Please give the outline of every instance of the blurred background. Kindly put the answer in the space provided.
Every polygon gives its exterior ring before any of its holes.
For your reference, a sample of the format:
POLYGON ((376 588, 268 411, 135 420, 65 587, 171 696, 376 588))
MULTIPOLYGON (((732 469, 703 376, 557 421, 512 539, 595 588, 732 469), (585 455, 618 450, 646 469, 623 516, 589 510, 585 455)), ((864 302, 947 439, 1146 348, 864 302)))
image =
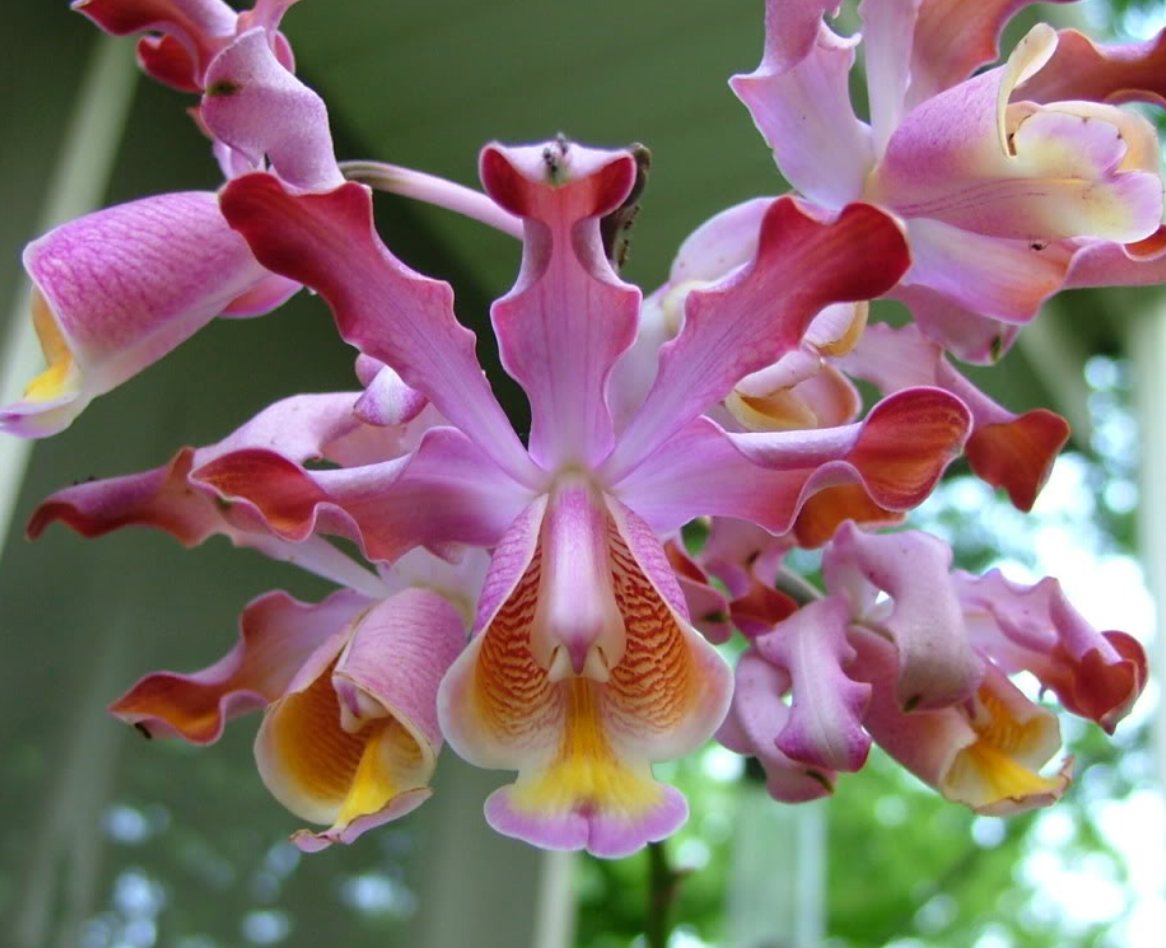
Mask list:
MULTIPOLYGON (((213 749, 149 741, 104 715, 103 706, 150 669, 199 669, 228 650, 244 603, 273 587, 318 600, 328 584, 218 540, 190 553, 165 536, 134 530, 89 543, 58 526, 30 545, 22 528, 37 501, 62 485, 161 465, 182 445, 214 442, 272 400, 297 392, 353 389, 352 352, 337 339, 325 307, 305 292, 271 317, 214 324, 157 366, 92 405, 69 431, 32 449, 7 438, 0 445, 0 775, 0 945, 22 948, 249 948, 253 946, 642 946, 650 899, 670 898, 673 946, 882 948, 1161 948, 1166 934, 1166 841, 1157 683, 1112 740, 1087 723, 1062 719, 1079 779, 1054 810, 1009 820, 979 817, 944 801, 877 754, 828 801, 793 809, 770 802, 751 767, 718 747, 658 770, 690 797, 692 820, 664 849, 615 862, 543 854, 489 833, 480 802, 506 775, 472 770, 444 754, 433 800, 413 815, 345 846, 304 858, 285 840, 299 824, 263 790, 249 752, 258 717, 237 721, 213 749)), ((560 132, 595 145, 647 144, 654 162, 625 277, 650 289, 661 282, 682 238, 718 209, 784 188, 768 152, 724 80, 757 65, 762 43, 762 0, 595 0, 570 5, 517 0, 306 0, 284 19, 304 79, 327 98, 340 158, 382 159, 475 184, 477 153, 487 140, 542 140, 560 132)), ((1019 581, 1054 573, 1090 621, 1154 642, 1153 588, 1165 589, 1166 297, 1154 288, 1066 294, 1050 305, 999 368, 970 374, 1014 411, 1045 404, 1068 417, 1076 433, 1032 515, 1022 516, 958 466, 912 523, 943 535, 969 570, 998 565, 1019 581)), ((131 40, 108 40, 64 3, 10 4, 0 42, 5 114, 0 150, 0 305, 7 307, 0 379, 8 402, 41 366, 28 335, 19 248, 47 227, 92 208, 163 191, 218 187, 218 172, 178 93, 137 79, 131 40)), ((455 283, 460 318, 478 329, 484 364, 498 380, 485 326, 489 304, 513 282, 520 250, 512 239, 401 199, 378 197, 378 223, 393 249, 417 268, 455 283)), ((1009 42, 1037 18, 1086 24, 1095 37, 1146 38, 1166 25, 1163 0, 1091 0, 1067 7, 1038 4, 1010 29, 1009 42)), ((513 384, 498 386, 521 431, 525 406, 513 384)))

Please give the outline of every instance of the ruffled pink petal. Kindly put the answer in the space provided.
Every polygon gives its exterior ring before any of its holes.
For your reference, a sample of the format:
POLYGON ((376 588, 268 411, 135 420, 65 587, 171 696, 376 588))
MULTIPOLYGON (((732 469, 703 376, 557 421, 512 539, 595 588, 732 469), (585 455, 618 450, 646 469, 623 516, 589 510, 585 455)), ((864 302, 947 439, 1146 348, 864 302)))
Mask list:
MULTIPOLYGON (((297 396, 274 404, 219 444, 199 449, 184 448, 167 464, 153 470, 67 488, 49 497, 34 513, 27 530, 34 539, 51 523, 59 519, 86 536, 98 536, 128 525, 150 526, 168 532, 186 545, 195 545, 216 534, 223 534, 237 545, 255 548, 274 558, 288 560, 336 581, 377 595, 384 588, 370 573, 357 567, 346 555, 308 529, 299 534, 287 525, 306 491, 316 489, 297 475, 308 458, 343 456, 360 424, 351 414, 352 393, 297 396), (257 456, 268 459, 283 475, 265 496, 266 510, 245 499, 232 500, 216 485, 192 475, 195 469, 213 465, 224 458, 257 456)), ((386 432, 383 455, 390 458, 398 444, 395 432, 386 432)))
POLYGON ((1146 683, 1147 668, 1145 651, 1137 641, 1121 631, 1097 632, 1070 604, 1056 579, 1047 578, 1031 587, 1011 582, 995 569, 980 578, 958 571, 953 578, 970 630, 978 646, 1011 671, 1028 670, 1037 676, 1044 686, 1053 690, 1067 710, 1097 722, 1110 734, 1130 709, 1146 683))
POLYGON ((863 422, 834 429, 734 434, 724 432, 706 418, 692 422, 616 486, 617 493, 658 531, 669 532, 697 516, 715 515, 752 521, 777 534, 791 529, 802 505, 816 490, 858 482, 880 507, 898 511, 916 506, 928 495, 964 442, 970 419, 962 402, 936 389, 914 389, 881 401, 863 422))
POLYGON ((864 534, 852 524, 843 524, 824 554, 822 569, 832 596, 847 595, 851 601, 856 623, 873 622, 893 638, 898 654, 898 679, 894 690, 899 706, 907 712, 947 707, 967 699, 979 687, 984 662, 972 651, 964 625, 962 611, 950 578, 951 549, 935 537, 915 531, 876 535, 864 534), (890 597, 891 611, 884 617, 871 597, 875 589, 890 597))
MULTIPOLYGON (((227 226, 210 192, 188 192, 158 195, 99 211, 63 224, 26 247, 24 265, 35 285, 32 315, 49 368, 26 388, 24 399, 0 411, 0 426, 12 433, 33 438, 53 434, 67 426, 94 397, 107 392, 156 361, 269 278, 241 238, 227 226)), ((287 297, 284 292, 266 300, 274 305, 287 297)))
POLYGON ((250 518, 257 517, 268 529, 287 540, 300 541, 317 532, 335 533, 357 542, 368 559, 391 561, 419 544, 438 550, 449 544, 494 545, 519 511, 529 503, 532 494, 503 473, 462 433, 449 427, 428 430, 415 452, 405 457, 353 468, 312 471, 276 452, 252 448, 222 453, 193 470, 192 479, 209 488, 250 518))
POLYGON ((171 534, 186 546, 198 545, 210 536, 231 530, 220 511, 209 497, 191 490, 188 479, 195 451, 187 447, 178 453, 170 463, 146 472, 80 484, 54 493, 36 508, 27 526, 28 537, 35 540, 53 522, 63 522, 85 537, 97 537, 126 526, 138 525, 151 526, 171 534))
POLYGON ((1159 227, 1155 233, 1142 240, 1127 245, 1112 241, 1079 241, 1074 252, 1064 288, 1142 285, 1154 285, 1166 281, 1166 227, 1159 227))
POLYGON ((424 590, 406 590, 374 606, 358 619, 341 642, 341 652, 329 641, 307 660, 280 699, 269 708, 256 740, 256 759, 265 784, 282 804, 304 820, 332 825, 320 833, 301 831, 292 840, 310 852, 332 843, 350 843, 365 831, 406 814, 429 796, 428 785, 442 741, 436 718, 436 696, 439 683, 464 641, 464 628, 457 610, 442 597, 424 590))
POLYGON ((875 161, 870 129, 856 118, 851 105, 848 82, 855 55, 856 38, 842 39, 823 23, 815 27, 816 35, 796 64, 789 63, 777 38, 790 27, 767 15, 767 40, 766 57, 752 74, 735 76, 729 84, 750 112, 757 127, 772 150, 781 173, 798 191, 827 207, 838 208, 861 197, 866 176, 875 161))
POLYGON ((837 773, 793 760, 779 750, 776 741, 790 718, 790 708, 782 699, 791 686, 788 672, 769 663, 753 648, 739 658, 735 675, 734 697, 728 716, 716 734, 717 740, 731 750, 757 758, 766 773, 768 793, 781 802, 804 802, 833 794, 837 773))
POLYGON ((246 32, 215 57, 206 73, 206 93, 200 108, 200 119, 215 138, 246 155, 253 167, 262 168, 265 155, 282 180, 299 191, 329 191, 345 182, 336 163, 324 100, 302 83, 274 55, 266 29, 256 28, 246 32))
POLYGON ((616 359, 635 341, 640 299, 639 291, 618 279, 606 257, 600 233, 600 218, 620 206, 636 181, 636 163, 629 152, 598 151, 561 141, 512 149, 492 144, 481 153, 481 177, 487 192, 504 208, 525 221, 523 266, 517 282, 508 295, 496 302, 491 311, 504 367, 522 384, 530 401, 532 417, 529 447, 535 462, 550 471, 572 462, 591 467, 610 452, 614 432, 604 393, 616 359))
POLYGON ((642 408, 633 418, 600 474, 614 484, 696 415, 725 398, 740 379, 771 364, 796 347, 816 313, 832 302, 867 299, 880 295, 896 283, 910 263, 906 244, 895 221, 870 205, 851 205, 829 223, 818 219, 811 208, 790 198, 774 200, 763 221, 757 254, 752 263, 708 290, 695 290, 687 296, 684 326, 678 337, 662 347, 658 374, 642 408))
POLYGON ((824 14, 836 12, 840 5, 836 0, 766 0, 765 21, 765 50, 763 60, 776 75, 782 73, 794 66, 811 53, 824 14))
POLYGON ((819 467, 840 459, 852 467, 876 503, 893 510, 909 509, 919 504, 928 495, 964 443, 971 421, 967 407, 957 398, 936 388, 912 388, 895 393, 876 404, 862 422, 837 428, 786 432, 729 434, 728 438, 751 462, 775 471, 790 471, 819 467))
POLYGON ((792 760, 826 770, 854 772, 864 766, 871 742, 861 724, 870 695, 870 684, 855 682, 842 667, 854 659, 854 652, 847 642, 847 630, 851 620, 851 605, 846 599, 833 597, 807 604, 768 633, 754 640, 760 656, 789 673, 793 698, 788 721, 777 736, 776 748, 792 760))
POLYGON ((1070 100, 1083 100, 1114 103, 1138 101, 1166 107, 1166 30, 1149 40, 1127 44, 1098 44, 1077 30, 1059 30, 1056 52, 1044 68, 1018 87, 1016 97, 1042 103, 1070 100))
MULTIPOLYGON (((909 100, 913 105, 966 79, 982 66, 997 60, 1000 53, 999 39, 1005 25, 1018 11, 1031 4, 1035 0, 980 0, 970 3, 965 0, 921 0, 910 57, 911 81, 909 100)), ((1072 0, 1050 0, 1050 2, 1072 2, 1072 0)), ((1078 96, 1063 96, 1059 98, 1078 98, 1078 96)))
POLYGON ((1037 71, 1052 53, 1057 38, 1050 28, 1038 27, 1019 45, 1008 63, 929 99, 910 113, 892 136, 866 196, 908 217, 932 218, 983 235, 1041 242, 1084 236, 1131 241, 1149 236, 1162 221, 1162 187, 1156 163, 1141 159, 1127 163, 1127 153, 1136 141, 1139 156, 1148 131, 1143 121, 1108 107, 1083 107, 1073 102, 1039 106, 1022 103, 1005 108, 1009 93, 1018 80, 1037 71))
POLYGON ((426 395, 446 419, 471 436, 493 460, 522 483, 537 483, 540 476, 514 432, 483 375, 474 350, 475 336, 457 322, 452 310, 452 291, 448 284, 425 278, 406 267, 387 250, 374 229, 370 190, 351 182, 327 194, 290 195, 273 176, 253 173, 230 182, 221 194, 221 207, 229 222, 243 233, 252 248, 271 270, 310 285, 331 305, 343 337, 366 354, 393 367, 408 385, 426 395))
POLYGON ((227 721, 279 699, 309 655, 371 605, 371 599, 343 589, 317 604, 305 604, 282 592, 269 593, 252 602, 244 611, 240 621, 240 640, 226 656, 207 668, 192 674, 157 672, 144 677, 108 708, 112 714, 154 737, 176 736, 197 744, 210 744, 218 739, 227 721))

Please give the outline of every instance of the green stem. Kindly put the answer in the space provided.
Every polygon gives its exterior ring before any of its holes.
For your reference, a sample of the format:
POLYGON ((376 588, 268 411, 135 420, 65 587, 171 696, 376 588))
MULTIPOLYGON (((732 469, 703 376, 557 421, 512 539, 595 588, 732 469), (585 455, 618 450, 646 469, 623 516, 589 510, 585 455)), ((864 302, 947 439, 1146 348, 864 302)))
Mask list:
POLYGON ((645 934, 648 948, 666 948, 672 928, 671 909, 677 895, 681 875, 670 864, 664 842, 653 842, 647 846, 648 870, 648 897, 646 909, 645 934))

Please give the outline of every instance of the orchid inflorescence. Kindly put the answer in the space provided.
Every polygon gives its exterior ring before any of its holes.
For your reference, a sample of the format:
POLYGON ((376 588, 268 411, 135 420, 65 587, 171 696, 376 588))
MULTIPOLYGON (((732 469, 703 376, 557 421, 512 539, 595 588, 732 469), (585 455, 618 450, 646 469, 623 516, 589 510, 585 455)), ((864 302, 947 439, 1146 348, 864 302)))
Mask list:
POLYGON ((767 0, 765 53, 758 69, 731 81, 797 195, 755 199, 719 213, 682 242, 667 283, 646 297, 618 276, 620 231, 644 179, 642 153, 567 142, 485 146, 479 163, 484 194, 421 173, 368 162, 337 164, 323 100, 299 80, 280 19, 295 0, 262 0, 242 14, 218 0, 76 0, 73 6, 111 34, 138 34, 139 64, 156 79, 201 97, 193 116, 212 143, 226 182, 219 191, 162 194, 74 219, 28 245, 24 263, 35 285, 32 314, 49 367, 0 418, 15 436, 50 436, 73 422, 91 400, 143 370, 216 317, 267 313, 306 285, 330 306, 340 335, 356 348, 361 391, 286 397, 213 446, 182 449, 158 469, 64 488, 39 505, 28 528, 33 537, 57 519, 92 537, 132 523, 160 528, 190 546, 217 534, 326 577, 343 587, 316 604, 273 591, 244 608, 237 645, 220 661, 194 674, 150 673, 112 704, 112 713, 151 734, 211 744, 233 716, 263 710, 255 754, 265 785, 297 817, 326 828, 293 836, 308 851, 353 838, 424 803, 443 741, 474 765, 518 773, 484 803, 492 827, 540 846, 621 857, 676 831, 688 813, 682 794, 653 778, 652 765, 694 751, 711 738, 759 761, 774 799, 799 802, 831 794, 839 774, 863 767, 872 741, 946 797, 986 814, 1015 813, 1056 801, 1070 781, 1070 763, 1042 774, 1061 746, 1057 718, 1009 679, 1027 671, 1067 709, 1112 731, 1146 684, 1145 651, 1130 635, 1091 628, 1051 577, 1031 586, 953 569, 951 548, 928 533, 897 529, 963 451, 974 473, 1029 510, 1070 430, 1045 409, 1015 415, 978 390, 951 362, 995 362, 1048 298, 1063 288, 1160 282, 1166 275, 1159 141, 1150 123, 1118 102, 1164 103, 1163 43, 1107 47, 1041 23, 997 66, 998 37, 1018 0, 862 0, 863 35, 840 35, 829 16, 837 0, 767 0), (456 320, 451 287, 403 265, 375 230, 371 190, 363 179, 464 214, 523 240, 521 272, 490 312, 503 367, 524 388, 532 410, 529 438, 516 434, 476 359, 473 334, 456 320), (891 297, 907 305, 908 324, 868 323, 870 299, 891 297), (849 76, 862 50, 870 121, 855 116, 849 76), (789 553, 821 548, 821 584, 795 574, 789 553), (733 671, 717 647, 737 635, 745 643, 733 671), (856 379, 883 393, 864 414, 856 379))

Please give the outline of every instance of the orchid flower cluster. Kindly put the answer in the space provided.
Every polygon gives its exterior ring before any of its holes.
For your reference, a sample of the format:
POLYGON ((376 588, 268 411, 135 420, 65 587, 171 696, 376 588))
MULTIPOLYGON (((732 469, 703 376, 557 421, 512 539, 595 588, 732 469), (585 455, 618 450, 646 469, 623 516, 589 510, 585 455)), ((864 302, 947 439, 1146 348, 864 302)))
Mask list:
POLYGON ((357 349, 358 391, 286 397, 213 446, 182 449, 160 468, 61 489, 33 513, 31 536, 58 520, 91 537, 131 524, 160 528, 190 547, 216 535, 322 575, 341 588, 316 604, 273 591, 243 609, 238 642, 220 661, 194 674, 150 673, 112 704, 112 713, 149 734, 211 744, 234 716, 262 710, 255 751, 261 779, 291 813, 319 827, 292 837, 306 851, 345 842, 424 803, 442 743, 472 764, 518 775, 484 802, 491 827, 540 846, 619 857, 672 834, 687 817, 683 795, 653 778, 652 766, 717 741, 762 763, 773 798, 798 802, 831 794, 840 773, 861 769, 873 741, 949 799, 995 815, 1052 803, 1070 782, 1070 764, 1048 769, 1060 746, 1058 719, 1009 678, 1027 671, 1068 710, 1112 731, 1146 683, 1145 652, 1130 635, 1090 627, 1051 577, 1029 586, 952 569, 952 550, 932 535, 898 528, 962 451, 976 474, 1029 510, 1070 431, 1052 411, 1016 415, 979 391, 951 361, 994 362, 1051 295, 1066 288, 1166 280, 1161 160, 1153 126, 1119 102, 1165 102, 1164 43, 1101 47, 1079 33, 1038 24, 998 66, 998 37, 1019 0, 862 0, 862 36, 837 33, 833 0, 766 0, 764 57, 758 69, 731 81, 796 194, 755 199, 718 214, 683 241, 666 284, 646 296, 620 279, 618 246, 644 178, 642 154, 567 142, 483 148, 480 192, 391 166, 337 164, 323 100, 299 80, 280 20, 295 0, 264 0, 240 14, 219 0, 76 0, 72 6, 114 35, 140 34, 137 57, 150 76, 201 98, 192 115, 211 142, 226 181, 218 192, 163 193, 61 225, 27 247, 33 318, 49 366, 0 417, 12 435, 49 436, 74 421, 88 402, 144 369, 216 317, 267 313, 306 285, 330 306, 339 335, 357 349), (533 421, 525 441, 512 428, 476 358, 474 335, 457 321, 451 287, 406 267, 378 235, 364 175, 522 238, 523 260, 513 289, 490 310, 503 367, 526 391, 533 421), (913 319, 901 328, 867 321, 871 299, 902 301, 913 319), (821 587, 790 569, 791 550, 822 549, 821 587), (870 120, 858 119, 849 93, 861 48, 870 120), (856 379, 883 393, 865 412, 856 379), (741 642, 734 671, 720 645, 741 642))

